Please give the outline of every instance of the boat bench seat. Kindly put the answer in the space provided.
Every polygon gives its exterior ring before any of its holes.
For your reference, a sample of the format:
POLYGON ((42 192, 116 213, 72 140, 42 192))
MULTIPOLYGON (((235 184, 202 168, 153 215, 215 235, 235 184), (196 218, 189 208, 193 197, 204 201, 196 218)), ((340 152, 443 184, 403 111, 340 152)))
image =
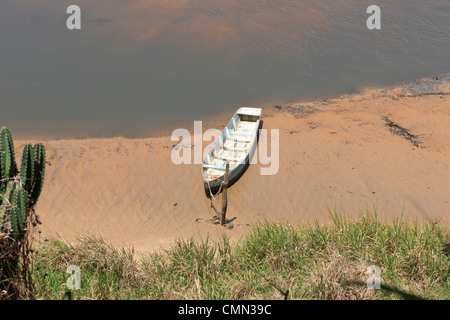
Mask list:
POLYGON ((233 135, 247 136, 251 137, 254 136, 254 133, 250 132, 240 131, 234 131, 230 133, 233 135))
POLYGON ((216 157, 223 160, 234 161, 240 161, 244 159, 244 158, 231 157, 221 156, 216 157))
POLYGON ((209 165, 203 164, 203 168, 212 169, 222 170, 226 170, 226 167, 224 166, 209 165))
POLYGON ((240 136, 236 136, 234 137, 230 137, 229 140, 235 142, 240 142, 247 143, 251 142, 251 137, 242 137, 244 136, 238 137, 240 136))
POLYGON ((225 148, 225 149, 233 151, 239 151, 244 152, 248 149, 247 148, 235 147, 224 146, 225 148))

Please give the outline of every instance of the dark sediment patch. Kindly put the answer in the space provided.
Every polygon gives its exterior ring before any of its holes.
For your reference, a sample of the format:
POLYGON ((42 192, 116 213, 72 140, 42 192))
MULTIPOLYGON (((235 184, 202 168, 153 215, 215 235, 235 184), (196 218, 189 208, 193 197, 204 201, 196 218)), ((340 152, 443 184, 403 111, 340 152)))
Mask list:
POLYGON ((296 106, 291 106, 286 109, 291 113, 294 114, 296 118, 304 118, 314 113, 319 111, 319 109, 318 108, 314 106, 304 105, 294 105, 296 106))
POLYGON ((439 75, 430 77, 419 79, 415 81, 402 84, 395 86, 395 89, 400 89, 400 93, 396 95, 399 97, 414 97, 432 95, 450 95, 450 73, 439 75))
POLYGON ((414 146, 418 147, 423 148, 422 143, 417 135, 412 134, 409 130, 399 125, 391 120, 387 117, 383 117, 382 119, 386 122, 386 124, 389 128, 389 129, 392 134, 400 136, 411 142, 414 146))

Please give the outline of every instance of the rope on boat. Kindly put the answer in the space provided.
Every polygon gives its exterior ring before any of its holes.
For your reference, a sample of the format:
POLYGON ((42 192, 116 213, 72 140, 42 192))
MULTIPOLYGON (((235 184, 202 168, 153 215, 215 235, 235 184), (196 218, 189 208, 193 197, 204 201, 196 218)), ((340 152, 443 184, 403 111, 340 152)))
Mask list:
POLYGON ((210 187, 209 181, 207 181, 207 185, 209 190, 210 196, 211 209, 212 207, 214 210, 217 218, 218 216, 219 220, 222 216, 222 213, 218 211, 215 207, 213 203, 213 199, 214 200, 218 197, 222 190, 224 182, 221 183, 218 191, 214 196, 210 187))
POLYGON ((211 198, 212 199, 214 199, 215 200, 218 195, 219 195, 222 190, 223 184, 223 180, 222 182, 217 193, 214 196, 210 187, 209 181, 207 181, 207 183, 209 191, 211 198))

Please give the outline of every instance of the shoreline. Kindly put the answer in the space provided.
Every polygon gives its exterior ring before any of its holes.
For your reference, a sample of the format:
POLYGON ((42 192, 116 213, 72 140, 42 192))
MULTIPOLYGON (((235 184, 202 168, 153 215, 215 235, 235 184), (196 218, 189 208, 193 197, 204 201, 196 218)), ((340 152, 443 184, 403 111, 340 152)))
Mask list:
MULTIPOLYGON (((43 192, 36 208, 43 224, 40 228, 43 238, 58 235, 70 241, 81 235, 94 234, 108 240, 115 246, 132 247, 142 252, 170 247, 176 239, 195 237, 217 239, 224 233, 233 241, 243 237, 250 225, 264 220, 294 224, 330 221, 328 210, 334 210, 350 219, 376 207, 379 218, 393 220, 403 217, 406 221, 432 222, 439 218, 444 225, 450 225, 450 197, 446 191, 450 189, 449 141, 450 137, 450 73, 384 88, 367 90, 354 94, 305 102, 263 105, 263 129, 280 129, 280 171, 274 176, 260 176, 261 164, 252 165, 236 184, 230 188, 227 218, 233 219, 234 228, 229 230, 204 222, 215 215, 204 192, 200 165, 173 165, 170 160, 170 153, 173 143, 168 136, 136 138, 111 137, 103 138, 42 140, 47 150, 46 179, 43 192), (410 140, 408 134, 417 137, 417 141, 410 140)), ((203 128, 214 126, 219 129, 230 119, 223 115, 212 121, 205 121, 203 128)), ((25 142, 35 140, 18 140, 15 145, 18 151, 25 142)))
MULTIPOLYGON (((240 107, 259 107, 263 109, 263 115, 269 117, 286 111, 292 109, 292 106, 299 105, 317 106, 322 102, 338 100, 343 97, 347 98, 352 97, 389 91, 397 89, 404 90, 411 90, 418 95, 428 95, 431 93, 440 91, 439 86, 450 86, 450 72, 445 74, 427 76, 411 81, 403 81, 397 84, 391 85, 386 87, 382 86, 367 87, 352 93, 336 94, 315 99, 297 99, 289 101, 281 100, 277 100, 270 102, 257 105, 250 104, 246 105, 237 105, 235 108, 215 114, 204 119, 198 119, 194 121, 202 121, 209 128, 215 128, 220 129, 225 126, 236 110, 240 107), (434 79, 434 84, 426 83, 434 79)), ((53 138, 49 137, 33 138, 18 138, 19 141, 40 141, 44 142, 61 141, 78 141, 82 140, 115 139, 140 140, 142 139, 168 137, 176 129, 182 127, 192 132, 193 121, 186 121, 177 125, 169 125, 163 129, 155 129, 154 133, 144 134, 134 137, 130 137, 122 135, 116 135, 77 137, 67 137, 53 138)))

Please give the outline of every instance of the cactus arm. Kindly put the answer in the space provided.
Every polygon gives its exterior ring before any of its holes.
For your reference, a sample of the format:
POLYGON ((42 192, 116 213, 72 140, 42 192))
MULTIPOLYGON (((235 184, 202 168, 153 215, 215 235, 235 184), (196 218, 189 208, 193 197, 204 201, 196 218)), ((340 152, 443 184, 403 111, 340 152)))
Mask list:
POLYGON ((31 192, 32 187, 33 183, 35 162, 34 158, 35 154, 33 151, 33 146, 32 148, 31 144, 27 144, 24 146, 20 174, 24 189, 30 194, 31 192))
POLYGON ((18 172, 16 163, 15 158, 15 150, 11 132, 10 131, 9 129, 5 128, 5 133, 9 147, 11 158, 11 164, 10 168, 9 177, 12 178, 17 175, 18 172))
POLYGON ((16 239, 18 234, 21 232, 18 221, 18 218, 20 214, 19 209, 16 207, 14 207, 9 210, 10 216, 11 226, 13 230, 12 237, 14 239, 16 239))
POLYGON ((2 173, 6 178, 10 178, 14 177, 17 173, 17 166, 15 160, 15 155, 14 146, 11 133, 10 133, 9 129, 5 128, 1 129, 0 135, 0 139, 2 159, 2 173))
POLYGON ((27 197, 25 191, 22 189, 16 189, 14 195, 14 204, 19 210, 18 220, 19 224, 19 229, 24 230, 25 228, 27 216, 27 206, 26 208, 27 201, 27 197))
POLYGON ((30 200, 33 206, 36 203, 41 193, 44 181, 45 169, 45 148, 41 143, 37 143, 34 148, 35 157, 34 180, 33 187, 31 193, 31 198, 30 200))
POLYGON ((8 135, 9 130, 5 127, 0 130, 0 150, 1 156, 0 154, 1 172, 1 182, 0 191, 4 192, 6 188, 7 182, 10 177, 12 164, 11 155, 11 150, 9 142, 8 135))

